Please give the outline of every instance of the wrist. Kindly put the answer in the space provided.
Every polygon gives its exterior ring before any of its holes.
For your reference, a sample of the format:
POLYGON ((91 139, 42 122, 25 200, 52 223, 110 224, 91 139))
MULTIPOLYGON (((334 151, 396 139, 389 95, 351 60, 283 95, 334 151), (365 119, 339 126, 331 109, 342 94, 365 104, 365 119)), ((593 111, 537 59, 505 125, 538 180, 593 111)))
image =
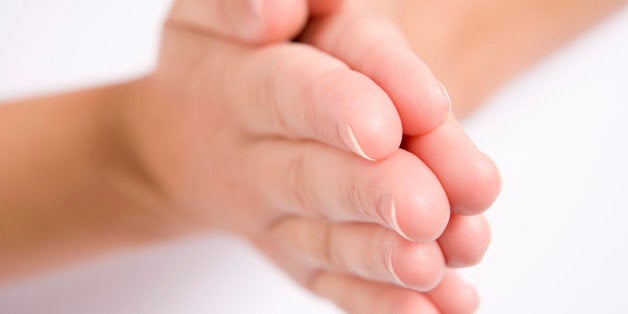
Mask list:
MULTIPOLYGON (((172 81, 164 82, 154 73, 119 86, 120 101, 113 110, 111 128, 118 132, 118 140, 109 148, 121 157, 114 159, 114 166, 117 172, 113 181, 121 185, 130 184, 132 197, 142 204, 138 207, 141 215, 146 216, 152 222, 156 230, 167 235, 178 235, 205 231, 212 229, 220 228, 215 212, 199 205, 198 195, 204 195, 190 188, 182 175, 196 170, 189 168, 187 160, 200 154, 185 150, 189 134, 181 134, 182 130, 190 126, 181 111, 184 107, 177 107, 184 101, 181 94, 172 92, 172 81)), ((203 190, 209 189, 204 185, 203 190)))
POLYGON ((0 196, 1 212, 5 219, 0 220, 0 255, 4 257, 0 263, 0 277, 11 277, 61 264, 106 251, 155 241, 181 231, 170 217, 170 213, 155 191, 143 180, 134 161, 124 126, 124 114, 130 105, 131 83, 17 102, 0 106, 0 145, 5 153, 0 155, 0 196))
POLYGON ((166 180, 154 165, 151 153, 146 147, 160 142, 157 132, 150 127, 151 114, 156 100, 152 78, 148 76, 107 88, 100 108, 105 118, 102 122, 98 142, 103 143, 104 152, 95 164, 97 170, 107 181, 108 188, 120 202, 120 206, 127 208, 129 215, 120 217, 129 225, 131 232, 138 231, 131 236, 147 237, 168 237, 196 231, 193 221, 184 215, 165 184, 166 180))

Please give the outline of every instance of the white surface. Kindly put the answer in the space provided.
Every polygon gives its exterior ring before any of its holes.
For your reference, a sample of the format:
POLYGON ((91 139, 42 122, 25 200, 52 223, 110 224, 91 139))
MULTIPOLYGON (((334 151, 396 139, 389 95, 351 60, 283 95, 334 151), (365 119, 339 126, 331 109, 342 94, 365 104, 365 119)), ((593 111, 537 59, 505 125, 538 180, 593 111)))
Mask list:
MULTIPOLYGON (((472 136, 501 166, 505 182, 502 196, 488 214, 493 226, 493 243, 483 263, 464 274, 481 289, 484 313, 628 313, 628 238, 626 198, 628 187, 628 8, 624 10, 610 20, 530 71, 507 87, 466 124, 472 136)), ((293 284, 244 244, 227 237, 208 237, 148 248, 122 256, 105 259, 76 268, 0 289, 0 313, 335 313, 333 307, 309 295, 293 284)), ((168 9, 169 1, 2 0, 0 6, 0 99, 103 82, 136 75, 150 68, 154 61, 160 20, 168 9)))

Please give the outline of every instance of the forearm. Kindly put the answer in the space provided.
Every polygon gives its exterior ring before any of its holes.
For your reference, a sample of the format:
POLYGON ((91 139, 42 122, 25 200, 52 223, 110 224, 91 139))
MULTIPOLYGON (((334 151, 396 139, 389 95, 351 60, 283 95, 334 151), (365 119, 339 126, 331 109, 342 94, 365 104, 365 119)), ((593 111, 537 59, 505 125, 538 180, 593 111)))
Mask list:
POLYGON ((405 33, 413 48, 443 82, 451 95, 454 112, 459 116, 464 116, 477 107, 499 87, 532 64, 596 23, 627 2, 623 0, 537 0, 515 1, 492 0, 418 1, 407 0, 399 1, 388 1, 378 0, 358 1, 349 1, 352 6, 365 7, 385 13, 397 22, 405 33))
POLYGON ((486 4, 470 8, 468 16, 458 26, 457 40, 452 42, 448 50, 454 62, 448 62, 440 58, 438 67, 435 71, 442 72, 443 80, 450 85, 451 89, 457 100, 456 114, 463 116, 467 114, 483 102, 497 89, 513 77, 598 22, 626 2, 622 0, 585 0, 573 1, 569 0, 499 1, 489 0, 486 4))
POLYGON ((6 279, 112 248, 142 243, 163 236, 166 231, 163 206, 154 190, 140 175, 140 167, 134 162, 128 146, 125 142, 124 125, 121 113, 124 106, 128 106, 129 84, 0 105, 0 221, 0 279, 6 279))

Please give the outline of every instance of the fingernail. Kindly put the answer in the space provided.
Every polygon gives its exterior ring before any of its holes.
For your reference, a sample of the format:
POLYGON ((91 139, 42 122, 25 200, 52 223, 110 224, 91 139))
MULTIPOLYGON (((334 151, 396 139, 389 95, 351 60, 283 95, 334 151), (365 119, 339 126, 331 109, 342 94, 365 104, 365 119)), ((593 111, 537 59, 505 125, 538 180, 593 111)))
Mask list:
POLYGON ((389 250, 389 252, 387 260, 387 267, 389 272, 393 277, 397 283, 398 284, 401 286, 405 286, 405 284, 400 278, 397 274, 394 268, 392 260, 393 253, 392 244, 391 247, 389 250))
POLYGON ((376 161, 376 159, 371 158, 364 152, 359 143, 353 131, 351 126, 344 122, 339 125, 338 130, 341 139, 348 148, 355 153, 365 159, 372 161, 376 161))
POLYGON ((441 88, 441 93, 446 97, 450 108, 451 108, 452 104, 451 99, 447 90, 440 80, 437 80, 437 81, 441 88))
POLYGON ((395 198, 391 195, 384 195, 379 201, 379 217, 389 226, 401 236, 405 239, 409 241, 414 241, 399 227, 399 223, 397 221, 397 207, 395 204, 395 198))
POLYGON ((391 204, 390 209, 390 211, 391 223, 396 231, 403 237, 408 240, 411 241, 415 241, 407 235, 400 227, 398 223, 398 221, 396 213, 396 207, 395 202, 393 197, 391 204))

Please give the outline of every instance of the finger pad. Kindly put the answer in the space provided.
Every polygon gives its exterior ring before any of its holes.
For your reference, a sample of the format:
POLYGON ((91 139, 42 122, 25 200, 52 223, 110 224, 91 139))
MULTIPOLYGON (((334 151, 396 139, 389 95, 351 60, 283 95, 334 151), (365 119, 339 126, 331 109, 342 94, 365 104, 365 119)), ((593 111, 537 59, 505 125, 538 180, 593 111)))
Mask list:
POLYGON ((401 150, 390 159, 391 168, 390 172, 395 181, 395 214, 396 222, 406 237, 419 241, 431 241, 440 236, 447 224, 450 212, 447 197, 438 180, 425 164, 420 160, 406 151, 401 150))
POLYGON ((451 267, 465 267, 474 265, 479 263, 484 255, 489 245, 491 236, 488 223, 482 215, 468 216, 452 215, 449 225, 443 234, 438 240, 447 261, 447 265, 451 267))
POLYGON ((403 245, 399 246, 392 258, 392 266, 396 274, 403 283, 411 287, 421 291, 425 291, 433 289, 441 280, 444 274, 445 268, 444 260, 439 247, 435 242, 425 243, 416 243, 404 241, 403 245))
POLYGON ((478 214, 486 210, 495 200, 501 189, 501 179, 498 169, 491 159, 477 149, 473 143, 459 126, 448 123, 431 132, 422 136, 411 137, 403 144, 407 149, 421 158, 437 176, 447 193, 451 207, 453 213, 468 215, 478 214))

